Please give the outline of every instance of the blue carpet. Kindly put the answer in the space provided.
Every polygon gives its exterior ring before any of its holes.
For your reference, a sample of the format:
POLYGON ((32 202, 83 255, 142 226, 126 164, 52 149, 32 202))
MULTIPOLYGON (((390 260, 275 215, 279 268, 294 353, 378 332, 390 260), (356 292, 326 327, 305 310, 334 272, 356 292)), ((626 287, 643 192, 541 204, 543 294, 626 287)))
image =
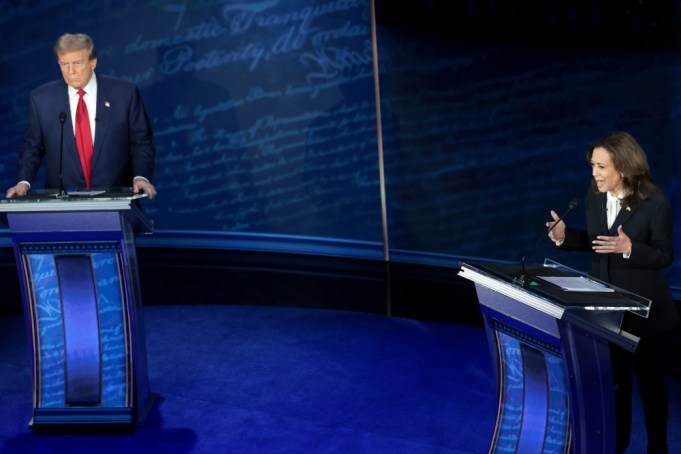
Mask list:
MULTIPOLYGON (((128 435, 34 435, 26 425, 30 417, 30 364, 23 318, 19 316, 0 317, 0 453, 154 453, 395 453, 474 454, 487 452, 492 432, 496 409, 489 354, 483 329, 453 324, 422 322, 396 317, 333 310, 242 306, 155 306, 144 308, 152 389, 162 396, 145 426, 128 435)), ((670 437, 673 452, 680 452, 681 436, 677 432, 681 414, 681 386, 673 380, 670 437)), ((646 452, 640 408, 636 407, 635 426, 630 453, 646 452)))
POLYGON ((0 406, 0 453, 7 453, 251 453, 445 453, 456 454, 485 452, 492 434, 495 406, 489 354, 482 328, 414 321, 402 318, 343 311, 245 306, 157 306, 144 309, 152 388, 162 398, 145 426, 128 435, 33 435, 26 425, 30 417, 30 365, 23 319, 17 316, 0 318, 0 406))

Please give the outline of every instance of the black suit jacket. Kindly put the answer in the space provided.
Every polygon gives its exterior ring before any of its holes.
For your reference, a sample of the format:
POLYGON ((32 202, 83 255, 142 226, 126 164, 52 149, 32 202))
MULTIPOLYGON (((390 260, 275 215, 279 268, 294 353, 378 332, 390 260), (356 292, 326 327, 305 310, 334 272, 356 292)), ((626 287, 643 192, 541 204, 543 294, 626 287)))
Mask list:
MULTIPOLYGON (((91 181, 92 188, 130 187, 135 176, 142 176, 151 181, 155 163, 155 148, 153 141, 151 125, 137 87, 128 81, 111 77, 96 75, 97 81, 97 99, 96 122, 91 181)), ((61 187, 59 177, 60 170, 61 126, 59 118, 61 112, 66 113, 67 118, 63 126, 63 181, 66 189, 85 188, 85 181, 76 146, 68 97, 68 88, 63 79, 42 85, 30 93, 29 115, 18 168, 18 181, 33 181, 44 159, 46 167, 46 189, 57 189, 61 187)))
POLYGON ((632 240, 632 251, 629 259, 624 259, 622 254, 603 254, 593 253, 593 261, 589 274, 597 278, 644 297, 651 299, 652 303, 648 319, 630 313, 626 314, 622 326, 624 330, 640 337, 664 332, 679 326, 679 319, 671 292, 666 278, 665 269, 672 264, 674 251, 672 233, 672 209, 666 197, 660 192, 655 192, 645 200, 636 200, 629 209, 621 209, 611 229, 607 228, 606 205, 607 194, 589 191, 586 197, 585 209, 586 213, 586 230, 568 228, 562 248, 577 250, 592 250, 592 242, 599 235, 617 235, 617 226, 622 225, 623 230, 632 240))

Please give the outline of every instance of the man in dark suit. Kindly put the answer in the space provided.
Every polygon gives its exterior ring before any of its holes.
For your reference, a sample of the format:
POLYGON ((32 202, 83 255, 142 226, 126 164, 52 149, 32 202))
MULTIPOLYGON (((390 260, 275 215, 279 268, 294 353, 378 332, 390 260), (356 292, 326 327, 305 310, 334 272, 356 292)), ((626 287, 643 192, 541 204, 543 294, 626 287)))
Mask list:
POLYGON ((125 80, 94 74, 97 59, 92 39, 84 34, 66 34, 57 39, 54 50, 64 79, 44 84, 30 93, 29 116, 19 162, 16 185, 8 189, 6 197, 26 194, 43 161, 46 167, 46 189, 89 189, 121 187, 132 187, 134 192, 144 192, 152 199, 157 193, 151 182, 155 164, 155 150, 151 126, 139 92, 135 85, 125 80))
POLYGON ((548 236, 563 249, 589 251, 594 253, 590 275, 651 300, 650 312, 647 318, 631 313, 625 314, 621 329, 641 338, 636 351, 632 354, 612 345, 611 351, 615 389, 617 453, 622 453, 628 448, 632 419, 632 368, 636 373, 638 388, 642 400, 648 439, 648 453, 667 454, 668 395, 664 375, 666 353, 673 341, 679 320, 673 297, 664 270, 673 263, 674 250, 671 204, 651 178, 645 152, 630 134, 615 130, 589 146, 587 156, 592 168, 592 188, 587 194, 585 207, 586 229, 567 228, 554 211, 550 212, 554 220, 546 224, 549 228, 558 223, 548 236))

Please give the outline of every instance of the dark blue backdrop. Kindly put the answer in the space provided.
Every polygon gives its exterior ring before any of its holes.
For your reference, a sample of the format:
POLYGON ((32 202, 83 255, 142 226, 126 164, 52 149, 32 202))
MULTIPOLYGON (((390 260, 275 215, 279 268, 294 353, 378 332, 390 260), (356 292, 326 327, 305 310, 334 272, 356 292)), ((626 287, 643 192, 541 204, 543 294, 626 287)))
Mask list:
MULTIPOLYGON (((147 243, 210 247, 251 248, 384 257, 370 11, 369 0, 158 1, 80 2, 54 1, 1 2, 0 12, 0 183, 11 187, 26 116, 28 90, 61 76, 51 51, 56 37, 65 32, 86 32, 95 38, 99 59, 97 72, 127 78, 139 84, 153 122, 158 152, 156 182, 160 197, 144 206, 156 222, 156 233, 147 243)), ((376 6, 388 239, 391 259, 456 266, 462 257, 517 260, 541 233, 550 208, 563 213, 571 199, 584 197, 591 173, 583 155, 587 143, 615 128, 631 131, 648 151, 654 176, 676 206, 676 225, 681 225, 677 186, 679 134, 677 15, 665 14, 654 35, 648 30, 649 18, 634 11, 624 22, 617 11, 554 9, 546 6, 533 12, 493 10, 495 2, 453 1, 405 7, 379 0, 376 6), (516 38, 522 27, 533 35, 527 41, 516 38)), ((588 256, 560 254, 546 241, 527 260, 538 261, 547 255, 576 267, 586 267, 588 256)), ((681 284, 681 267, 669 270, 675 285, 681 284)), ((582 223, 581 213, 572 213, 569 223, 582 223)))
POLYGON ((214 1, 39 2, 31 8, 2 4, 3 69, 0 92, 2 103, 2 182, 11 186, 27 108, 27 92, 38 84, 61 76, 51 50, 56 37, 65 32, 84 32, 92 35, 98 49, 98 73, 116 75, 138 83, 154 125, 158 154, 155 184, 161 196, 147 207, 159 233, 170 230, 288 235, 381 242, 381 225, 376 146, 377 141, 369 3, 364 1, 311 1, 290 0, 250 2, 214 1))
MULTIPOLYGON (((667 2, 657 10, 650 2, 548 2, 530 6, 528 2, 469 2, 434 2, 413 14, 389 4, 378 7, 382 122, 386 166, 390 247, 407 250, 517 260, 541 234, 551 209, 563 214, 574 197, 583 200, 590 183, 591 170, 585 156, 588 143, 614 129, 630 130, 648 152, 653 175, 675 208, 675 226, 681 226, 681 202, 678 191, 680 133, 679 128, 679 1, 667 2)), ((577 268, 586 268, 591 255, 560 252, 547 240, 527 257, 539 262, 545 255, 577 268)), ((567 224, 583 226, 583 212, 571 213, 567 224)), ((681 284, 679 262, 669 271, 674 285, 681 284)), ((681 251, 680 235, 675 236, 676 251, 681 251)))

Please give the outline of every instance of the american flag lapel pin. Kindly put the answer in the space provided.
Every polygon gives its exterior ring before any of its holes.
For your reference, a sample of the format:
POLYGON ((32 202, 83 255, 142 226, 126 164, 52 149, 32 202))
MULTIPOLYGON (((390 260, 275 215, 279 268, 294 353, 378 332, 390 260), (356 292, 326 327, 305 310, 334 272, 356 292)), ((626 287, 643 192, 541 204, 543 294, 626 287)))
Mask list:
POLYGON ((109 101, 105 101, 104 103, 105 107, 109 108, 110 107, 110 103, 109 101))

